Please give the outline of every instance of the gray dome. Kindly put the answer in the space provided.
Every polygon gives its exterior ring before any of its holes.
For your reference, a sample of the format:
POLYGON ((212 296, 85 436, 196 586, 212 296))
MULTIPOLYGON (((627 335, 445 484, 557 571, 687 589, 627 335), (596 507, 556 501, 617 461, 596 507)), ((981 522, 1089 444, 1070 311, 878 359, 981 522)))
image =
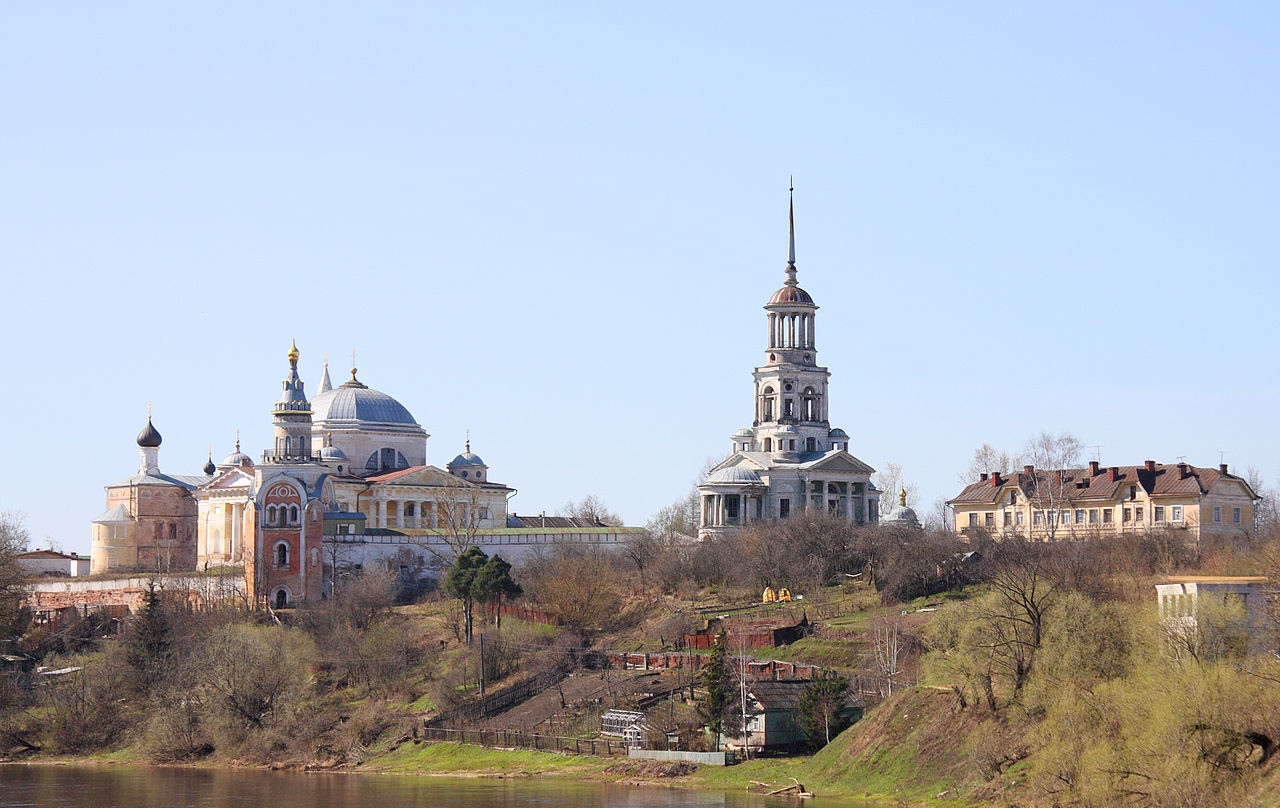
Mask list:
POLYGON ((156 448, 160 446, 162 441, 162 437, 152 424, 150 416, 148 419, 148 424, 141 430, 136 439, 137 445, 144 448, 156 448))
POLYGON ((457 456, 448 464, 448 468, 467 467, 471 467, 488 468, 483 460, 477 455, 468 451, 457 456))
POLYGON ((740 466, 733 466, 717 470, 708 476, 706 483, 711 484, 756 485, 763 485, 762 481, 758 474, 751 470, 740 466))
POLYGON ((335 461, 340 460, 347 461, 348 458, 342 450, 336 447, 330 445, 321 448, 319 455, 321 460, 326 461, 335 461))
POLYGON ((834 428, 829 431, 828 438, 834 438, 845 439, 849 437, 847 433, 842 428, 834 428))
POLYGON ((311 402, 313 410, 313 422, 319 424, 323 422, 353 422, 410 427, 415 431, 420 431, 420 427, 411 414, 402 404, 389 395, 372 389, 353 378, 341 386, 317 395, 311 402))
POLYGON ((240 443, 237 439, 235 447, 235 451, 224 458, 219 465, 220 468, 229 467, 243 467, 250 468, 254 465, 252 459, 247 455, 240 451, 240 443))
POLYGON ((915 526, 919 526, 919 520, 916 514, 910 507, 903 505, 895 506, 886 518, 883 521, 890 524, 897 524, 915 526))
POLYGON ((734 433, 732 437, 736 439, 750 439, 754 438, 754 431, 748 428, 743 428, 734 433))

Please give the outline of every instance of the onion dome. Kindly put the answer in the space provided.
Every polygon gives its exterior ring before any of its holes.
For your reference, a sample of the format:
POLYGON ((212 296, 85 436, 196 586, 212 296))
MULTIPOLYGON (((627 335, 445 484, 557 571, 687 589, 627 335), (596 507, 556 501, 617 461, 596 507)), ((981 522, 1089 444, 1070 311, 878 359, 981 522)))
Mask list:
POLYGON ((301 414, 310 413, 311 409, 304 392, 304 385, 297 372, 297 366, 299 352, 294 342, 287 355, 290 365, 289 375, 283 382, 283 393, 280 399, 275 403, 273 414, 278 415, 301 414))
POLYGON ((712 472, 706 480, 706 484, 739 485, 762 485, 763 482, 757 473, 741 466, 730 466, 712 472))
POLYGON ((201 471, 206 475, 211 476, 218 470, 212 460, 211 454, 211 450, 210 448, 209 456, 201 471))
POLYGON ((144 448, 156 448, 160 446, 162 441, 162 436, 153 425, 150 416, 148 416, 148 421, 146 425, 137 436, 136 441, 138 446, 144 448))

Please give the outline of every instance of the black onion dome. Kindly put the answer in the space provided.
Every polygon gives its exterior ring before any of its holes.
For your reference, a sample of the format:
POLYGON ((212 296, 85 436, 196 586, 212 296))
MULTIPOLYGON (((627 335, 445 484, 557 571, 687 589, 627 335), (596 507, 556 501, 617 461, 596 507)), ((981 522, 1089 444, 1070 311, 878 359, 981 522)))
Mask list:
POLYGON ((216 467, 211 458, 211 456, 205 464, 202 469, 205 475, 212 476, 216 471, 216 467))
POLYGON ((139 447, 148 448, 156 448, 160 446, 163 438, 153 425, 149 416, 147 425, 144 428, 137 436, 136 441, 139 447))

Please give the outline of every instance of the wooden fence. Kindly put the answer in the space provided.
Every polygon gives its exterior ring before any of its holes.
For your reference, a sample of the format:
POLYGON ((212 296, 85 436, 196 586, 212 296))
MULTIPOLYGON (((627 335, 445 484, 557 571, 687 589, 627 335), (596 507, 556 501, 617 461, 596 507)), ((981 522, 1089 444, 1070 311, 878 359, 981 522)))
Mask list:
POLYGON ((625 757, 628 753, 626 744, 616 739, 599 739, 567 737, 524 732, 516 730, 453 729, 436 727, 423 727, 423 740, 430 742, 447 741, 491 747, 529 749, 572 754, 614 757, 625 757))

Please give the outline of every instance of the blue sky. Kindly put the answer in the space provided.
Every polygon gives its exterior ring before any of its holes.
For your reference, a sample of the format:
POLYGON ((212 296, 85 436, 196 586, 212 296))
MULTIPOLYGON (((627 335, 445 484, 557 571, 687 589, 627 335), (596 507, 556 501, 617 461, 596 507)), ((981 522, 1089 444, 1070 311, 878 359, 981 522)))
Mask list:
POLYGON ((1280 471, 1275 353, 1278 15, 1274 4, 635 4, 64 4, 8 6, 0 31, 0 261, 7 304, 1 327, 12 391, 0 403, 9 432, 0 508, 25 512, 34 541, 84 551, 107 484, 137 468, 135 437, 153 401, 164 471, 187 474, 230 450, 237 428, 254 456, 266 445, 290 339, 297 339, 307 389, 314 393, 326 351, 337 382, 356 348, 361 380, 402 400, 431 434, 427 460, 442 465, 461 449, 466 428, 495 478, 520 489, 512 507, 534 513, 595 492, 633 524, 681 495, 751 416, 751 369, 764 355, 764 303, 784 277, 787 176, 795 174, 799 280, 819 302, 818 358, 832 369, 832 420, 852 434, 852 451, 874 466, 899 462, 927 505, 953 493, 975 445, 1017 447, 1039 429, 1074 431, 1110 465, 1156 460, 1259 467, 1272 482, 1280 471))

